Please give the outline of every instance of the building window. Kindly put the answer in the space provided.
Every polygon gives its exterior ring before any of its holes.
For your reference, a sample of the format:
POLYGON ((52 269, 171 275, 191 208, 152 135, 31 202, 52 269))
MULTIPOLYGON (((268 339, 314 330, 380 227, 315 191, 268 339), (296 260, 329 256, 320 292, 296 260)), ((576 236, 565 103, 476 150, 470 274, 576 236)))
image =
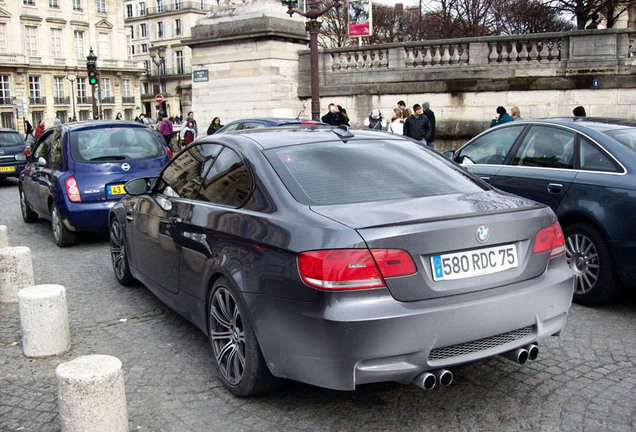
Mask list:
POLYGON ((0 75, 0 105, 7 105, 11 104, 10 78, 10 75, 0 75))
POLYGON ((57 104, 69 103, 65 101, 65 82, 64 84, 65 78, 63 77, 54 77, 54 103, 57 104))
POLYGON ((145 44, 141 44, 141 52, 144 53, 148 53, 148 44, 144 43, 145 44))
POLYGON ((6 112, 1 114, 1 123, 3 128, 17 129, 16 128, 14 124, 14 118, 13 113, 9 112, 6 112))
POLYGON ((126 6, 126 14, 127 18, 132 18, 133 16, 133 5, 129 4, 127 5, 126 6))
POLYGON ((97 12, 100 13, 105 14, 106 12, 106 0, 97 0, 97 12))
POLYGON ((149 61, 147 60, 143 60, 144 69, 147 71, 150 71, 149 61))
POLYGON ((181 36, 182 34, 182 20, 180 19, 175 19, 174 21, 173 36, 181 36))
POLYGON ((78 77, 77 80, 77 103, 82 104, 88 103, 86 89, 86 78, 82 77, 78 77))
POLYGON ((126 35, 127 56, 128 60, 132 60, 134 51, 133 49, 132 40, 130 34, 129 30, 126 35))
POLYGON ((72 4, 73 6, 73 10, 75 11, 79 11, 79 12, 83 11, 82 4, 81 5, 81 0, 73 0, 72 4))
POLYGON ((175 10, 183 9, 181 8, 183 7, 182 4, 183 4, 182 0, 173 0, 173 6, 175 10))
POLYGON ((51 56, 54 58, 59 58, 63 57, 62 52, 62 47, 61 43, 62 35, 62 31, 59 29, 51 29, 51 56))
POLYGON ((133 119, 133 110, 131 109, 125 109, 124 112, 124 119, 128 121, 134 120, 133 119))
POLYGON ((49 8, 59 9, 59 5, 58 0, 49 0, 49 8))
POLYGON ((111 96, 111 83, 110 78, 102 78, 101 81, 101 87, 100 85, 101 94, 102 98, 110 98, 111 96))
POLYGON ((140 24, 139 28, 139 32, 140 38, 145 38, 148 36, 147 29, 147 24, 143 23, 145 24, 140 24))
POLYGON ((75 58, 79 60, 83 60, 84 58, 84 32, 82 31, 76 31, 78 30, 74 31, 74 42, 75 58))
POLYGON ((110 47, 109 34, 107 33, 100 33, 98 34, 98 38, 99 56, 103 59, 109 59, 110 57, 110 47))
POLYGON ((112 118, 112 110, 110 109, 104 109, 103 112, 103 119, 107 120, 111 120, 112 118))
POLYGON ((122 79, 122 103, 134 103, 134 96, 132 95, 132 91, 131 80, 129 79, 122 79))
POLYGON ((56 117, 63 123, 65 123, 67 120, 67 111, 65 110, 58 110, 60 111, 56 111, 56 117))
POLYGON ((81 121, 85 121, 90 119, 90 111, 88 110, 80 110, 79 113, 79 120, 81 121))
POLYGON ((0 53, 6 53, 7 51, 7 47, 6 40, 7 42, 6 31, 6 24, 4 23, 0 23, 0 53))
POLYGON ((138 6, 139 8, 139 16, 145 16, 146 14, 146 7, 145 2, 140 2, 138 6))
POLYGON ((37 56, 38 52, 37 47, 37 27, 29 26, 25 26, 25 42, 26 54, 29 56, 37 56))
POLYGON ((150 94, 150 84, 148 82, 144 82, 143 85, 143 89, 142 93, 145 94, 150 94))
POLYGON ((29 88, 30 104, 42 104, 41 86, 40 77, 38 76, 29 76, 29 88))
POLYGON ((157 22, 156 25, 156 38, 159 39, 163 39, 164 37, 164 23, 162 22, 157 22))
POLYGON ((185 63, 184 52, 181 50, 177 50, 179 51, 175 51, 175 63, 177 74, 184 74, 185 72, 185 63))
POLYGON ((23 0, 23 5, 34 6, 35 6, 35 0, 23 0))
POLYGON ((160 13, 164 11, 164 9, 163 0, 156 0, 157 6, 157 12, 160 13))

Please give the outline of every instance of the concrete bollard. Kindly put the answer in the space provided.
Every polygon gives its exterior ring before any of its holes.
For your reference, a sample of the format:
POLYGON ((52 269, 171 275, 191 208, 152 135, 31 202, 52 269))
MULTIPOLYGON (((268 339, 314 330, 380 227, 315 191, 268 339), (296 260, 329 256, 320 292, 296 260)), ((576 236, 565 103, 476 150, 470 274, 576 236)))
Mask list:
POLYGON ((4 248, 9 246, 8 240, 7 227, 4 225, 0 225, 0 248, 4 248))
POLYGON ((22 337, 23 353, 28 357, 42 357, 62 354, 70 349, 70 334, 68 313, 65 290, 62 285, 37 285, 22 289, 18 292, 18 298, 22 337))
POLYGON ((114 357, 103 355, 87 355, 59 365, 56 370, 56 375, 58 383, 58 406, 60 415, 62 432, 128 432, 128 418, 121 360, 114 357))
POLYGON ((34 280, 32 263, 30 249, 27 247, 6 247, 0 249, 0 302, 10 303, 14 303, 18 301, 17 293, 21 289, 34 285, 34 280))

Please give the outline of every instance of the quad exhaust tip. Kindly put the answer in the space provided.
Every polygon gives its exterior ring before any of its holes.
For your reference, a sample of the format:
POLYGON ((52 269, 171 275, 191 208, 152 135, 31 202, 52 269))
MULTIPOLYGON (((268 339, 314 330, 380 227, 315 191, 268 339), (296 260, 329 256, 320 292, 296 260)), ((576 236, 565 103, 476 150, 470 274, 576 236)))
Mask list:
POLYGON ((539 347, 535 344, 531 344, 527 346, 520 348, 501 354, 501 356, 508 359, 521 365, 525 364, 529 360, 537 360, 539 353, 539 347))
POLYGON ((419 375, 414 379, 413 384, 425 390, 430 390, 434 388, 438 383, 444 387, 448 387, 452 383, 453 379, 453 373, 445 369, 440 369, 430 372, 424 372, 419 375))

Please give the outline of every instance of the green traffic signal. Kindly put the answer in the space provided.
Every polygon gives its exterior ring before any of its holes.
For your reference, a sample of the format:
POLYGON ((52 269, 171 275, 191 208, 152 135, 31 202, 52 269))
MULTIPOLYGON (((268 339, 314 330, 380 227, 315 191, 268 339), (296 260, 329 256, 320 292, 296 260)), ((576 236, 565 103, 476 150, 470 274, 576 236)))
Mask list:
POLYGON ((90 78, 89 79, 89 84, 92 85, 97 85, 98 81, 96 77, 92 77, 90 78))

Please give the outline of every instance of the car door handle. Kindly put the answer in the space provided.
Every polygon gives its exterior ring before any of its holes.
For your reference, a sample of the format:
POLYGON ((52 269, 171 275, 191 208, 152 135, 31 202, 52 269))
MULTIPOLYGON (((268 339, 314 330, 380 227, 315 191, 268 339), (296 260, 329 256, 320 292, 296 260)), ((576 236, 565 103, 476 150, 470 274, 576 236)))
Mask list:
POLYGON ((129 221, 133 221, 134 217, 133 217, 132 213, 127 213, 126 216, 126 220, 129 221))
POLYGON ((486 182, 490 183, 491 179, 490 177, 486 176, 480 176, 480 179, 486 182))
POLYGON ((177 217, 171 217, 170 220, 170 222, 172 226, 176 226, 182 222, 183 220, 181 218, 177 217))
POLYGON ((549 183, 547 188, 549 193, 560 193, 563 188, 563 184, 555 183, 549 183))

